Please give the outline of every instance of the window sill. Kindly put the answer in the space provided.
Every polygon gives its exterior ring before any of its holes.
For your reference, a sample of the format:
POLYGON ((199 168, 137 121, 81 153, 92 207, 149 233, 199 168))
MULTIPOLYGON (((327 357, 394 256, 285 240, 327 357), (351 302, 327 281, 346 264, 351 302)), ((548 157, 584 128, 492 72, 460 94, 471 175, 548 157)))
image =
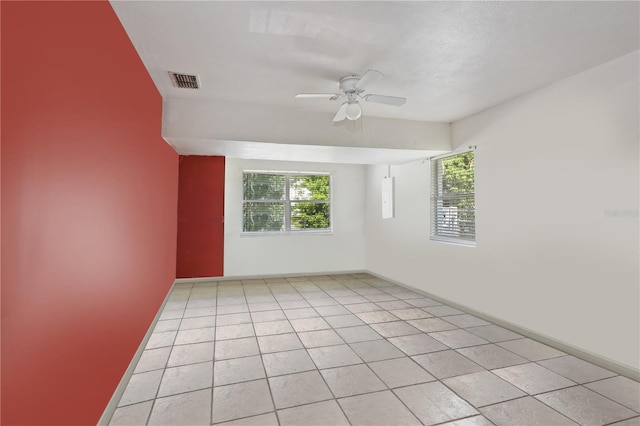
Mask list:
POLYGON ((438 236, 430 236, 430 240, 443 243, 461 246, 468 247, 476 247, 476 242, 474 239, 473 241, 455 238, 438 236))
POLYGON ((333 230, 320 230, 316 231, 303 230, 299 231, 281 231, 251 232, 241 232, 240 235, 241 238, 248 237, 268 237, 291 236, 329 236, 333 234, 333 230))

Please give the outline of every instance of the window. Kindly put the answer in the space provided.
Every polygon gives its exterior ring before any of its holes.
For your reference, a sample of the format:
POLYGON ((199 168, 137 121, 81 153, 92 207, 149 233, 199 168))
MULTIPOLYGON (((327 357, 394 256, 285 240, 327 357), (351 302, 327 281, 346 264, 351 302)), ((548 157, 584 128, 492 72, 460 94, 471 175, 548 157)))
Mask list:
POLYGON ((322 231, 326 232, 331 230, 330 213, 330 174, 297 174, 262 172, 243 172, 243 232, 303 232, 322 231))
POLYGON ((432 160, 431 164, 432 174, 432 239, 475 245, 475 213, 474 152, 465 152, 432 160))

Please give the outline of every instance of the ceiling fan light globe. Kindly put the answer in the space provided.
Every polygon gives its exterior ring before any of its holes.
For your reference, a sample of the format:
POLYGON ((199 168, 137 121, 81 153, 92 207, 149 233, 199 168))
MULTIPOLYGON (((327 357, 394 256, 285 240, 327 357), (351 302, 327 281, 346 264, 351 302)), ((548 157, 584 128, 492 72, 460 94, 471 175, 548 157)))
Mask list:
POLYGON ((349 102, 346 108, 345 115, 346 113, 346 118, 350 120, 356 120, 360 117, 362 113, 362 109, 357 101, 352 101, 354 102, 349 102))

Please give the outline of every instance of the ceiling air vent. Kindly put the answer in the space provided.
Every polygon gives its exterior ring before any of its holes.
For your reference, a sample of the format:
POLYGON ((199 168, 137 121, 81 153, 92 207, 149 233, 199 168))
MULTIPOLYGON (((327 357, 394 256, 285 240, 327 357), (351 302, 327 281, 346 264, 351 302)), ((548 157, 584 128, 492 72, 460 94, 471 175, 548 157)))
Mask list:
POLYGON ((192 89, 198 89, 200 88, 198 80, 196 75, 190 75, 170 72, 171 79, 175 87, 181 88, 192 89))

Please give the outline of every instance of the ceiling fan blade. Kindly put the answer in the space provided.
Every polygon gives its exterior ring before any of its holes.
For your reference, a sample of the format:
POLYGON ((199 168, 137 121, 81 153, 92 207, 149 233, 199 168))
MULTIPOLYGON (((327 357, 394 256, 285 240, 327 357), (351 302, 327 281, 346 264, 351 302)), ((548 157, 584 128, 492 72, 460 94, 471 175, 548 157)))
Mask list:
POLYGON ((340 107, 335 115, 333 119, 334 122, 337 122, 342 121, 346 119, 346 111, 348 104, 348 102, 344 102, 340 107))
POLYGON ((293 96, 296 98, 331 98, 338 95, 334 93, 300 93, 293 96))
POLYGON ((366 101, 380 103, 389 105, 400 106, 406 104, 406 98, 400 97, 389 96, 372 94, 368 94, 362 98, 366 101))
POLYGON ((376 70, 372 70, 370 69, 363 75, 355 86, 355 89, 360 90, 364 90, 367 86, 376 82, 383 78, 384 76, 382 73, 376 70))

